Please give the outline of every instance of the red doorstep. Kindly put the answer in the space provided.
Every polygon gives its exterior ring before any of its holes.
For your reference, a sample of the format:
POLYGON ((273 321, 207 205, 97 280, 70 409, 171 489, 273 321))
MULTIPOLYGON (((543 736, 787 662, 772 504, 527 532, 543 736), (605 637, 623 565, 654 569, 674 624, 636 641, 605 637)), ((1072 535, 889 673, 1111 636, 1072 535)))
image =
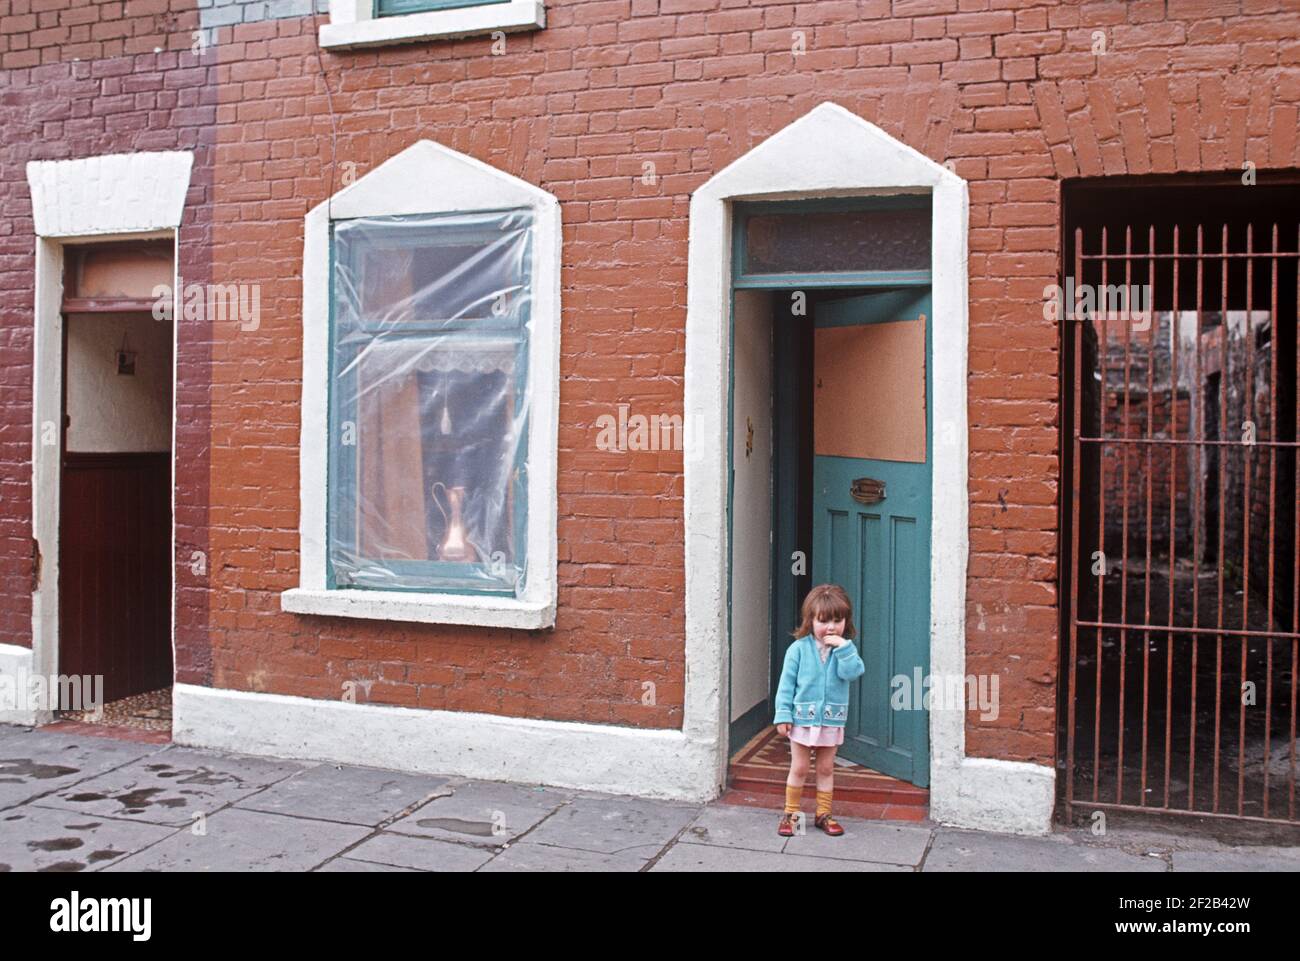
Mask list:
MULTIPOLYGON (((877 819, 922 821, 928 817, 929 790, 857 765, 844 766, 836 765, 834 803, 836 812, 848 816, 877 819)), ((784 806, 785 785, 790 763, 789 740, 779 735, 774 728, 768 728, 757 735, 732 757, 728 773, 728 789, 719 800, 723 803, 778 809, 784 806)), ((809 811, 816 797, 815 781, 810 771, 802 796, 809 811)))

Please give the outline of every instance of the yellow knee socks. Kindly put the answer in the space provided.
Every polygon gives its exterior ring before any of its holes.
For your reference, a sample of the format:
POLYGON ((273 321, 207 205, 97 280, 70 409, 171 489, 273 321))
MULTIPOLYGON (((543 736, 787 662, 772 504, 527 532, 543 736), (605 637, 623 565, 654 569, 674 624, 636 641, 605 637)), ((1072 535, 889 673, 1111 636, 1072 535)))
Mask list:
POLYGON ((802 792, 802 786, 794 786, 786 784, 784 813, 797 814, 800 810, 800 800, 802 792))
POLYGON ((816 791, 816 817, 820 818, 824 815, 829 815, 831 811, 833 791, 816 791))

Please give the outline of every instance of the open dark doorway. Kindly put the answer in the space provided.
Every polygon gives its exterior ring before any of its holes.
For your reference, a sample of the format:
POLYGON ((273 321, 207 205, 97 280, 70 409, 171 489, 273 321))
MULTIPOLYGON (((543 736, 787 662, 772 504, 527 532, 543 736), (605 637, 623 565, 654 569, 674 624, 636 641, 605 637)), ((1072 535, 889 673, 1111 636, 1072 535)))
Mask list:
POLYGON ((174 270, 173 244, 166 240, 67 247, 65 265, 63 313, 63 419, 59 436, 61 455, 59 547, 59 673, 102 679, 102 712, 74 712, 66 717, 153 731, 170 731, 170 689, 172 682, 171 603, 173 336, 170 310, 157 310, 159 287, 169 302, 174 270))
POLYGON ((1297 586, 1297 300, 1300 289, 1300 197, 1295 176, 1271 182, 1263 173, 1252 187, 1233 177, 1112 178, 1063 184, 1062 406, 1062 640, 1058 762, 1064 817, 1083 817, 1095 810, 1141 811, 1300 823, 1296 791, 1296 667, 1300 620, 1297 586))

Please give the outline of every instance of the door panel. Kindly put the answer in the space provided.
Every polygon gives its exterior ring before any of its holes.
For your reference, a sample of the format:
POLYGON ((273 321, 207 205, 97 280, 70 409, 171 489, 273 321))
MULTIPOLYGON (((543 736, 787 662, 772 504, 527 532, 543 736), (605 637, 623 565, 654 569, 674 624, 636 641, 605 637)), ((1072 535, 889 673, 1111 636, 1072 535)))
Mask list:
POLYGON ((814 419, 818 427, 813 464, 814 522, 813 566, 815 583, 838 583, 848 592, 854 607, 858 646, 867 669, 852 693, 843 757, 925 787, 929 772, 927 711, 890 709, 891 679, 902 674, 912 684, 916 668, 925 676, 929 669, 930 505, 931 390, 927 374, 930 346, 929 289, 872 293, 817 306, 813 321, 817 329, 837 328, 835 337, 819 337, 814 376, 814 419), (877 503, 863 505, 849 494, 854 480, 865 477, 884 482, 884 498, 877 503), (900 325, 924 316, 924 347, 900 325), (845 375, 844 359, 851 356, 860 374, 856 381, 845 375), (861 417, 880 420, 862 425, 861 417), (844 456, 849 449, 862 456, 844 456))
POLYGON ((170 639, 170 456, 166 453, 79 454, 65 453, 62 483, 59 588, 60 626, 59 673, 69 675, 102 675, 106 702, 165 687, 172 683, 172 655, 170 639))

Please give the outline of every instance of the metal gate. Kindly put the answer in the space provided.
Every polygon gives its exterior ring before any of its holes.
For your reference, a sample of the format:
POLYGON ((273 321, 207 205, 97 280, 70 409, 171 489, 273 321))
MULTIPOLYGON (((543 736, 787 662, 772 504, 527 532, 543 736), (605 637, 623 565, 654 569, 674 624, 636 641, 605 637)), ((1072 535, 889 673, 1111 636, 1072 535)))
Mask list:
POLYGON ((1300 515, 1297 511, 1300 351, 1296 351, 1297 251, 1275 226, 1257 240, 1252 224, 1179 230, 1177 226, 1074 232, 1073 273, 1059 299, 1074 353, 1069 573, 1063 577, 1069 598, 1065 791, 1066 815, 1114 809, 1297 823, 1297 659, 1300 636, 1300 515))

